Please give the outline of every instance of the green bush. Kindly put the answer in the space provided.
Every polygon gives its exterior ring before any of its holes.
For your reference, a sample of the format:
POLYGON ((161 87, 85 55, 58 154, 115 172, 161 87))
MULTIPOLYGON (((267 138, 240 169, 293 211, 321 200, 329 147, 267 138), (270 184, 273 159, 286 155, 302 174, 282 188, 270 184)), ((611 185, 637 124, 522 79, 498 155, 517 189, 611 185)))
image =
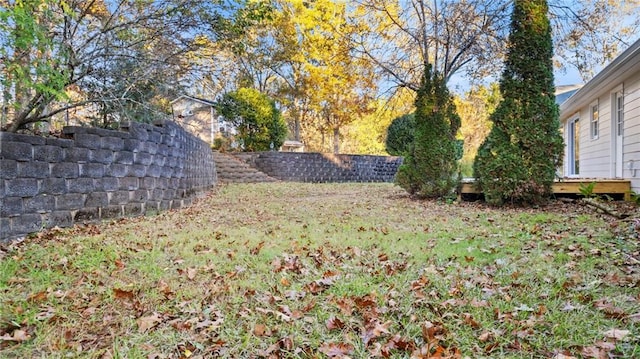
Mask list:
POLYGON ((458 181, 458 162, 456 157, 459 156, 459 145, 456 141, 455 137, 460 125, 460 119, 456 112, 452 97, 449 93, 443 78, 437 73, 433 73, 429 65, 425 70, 421 86, 417 93, 415 105, 416 105, 414 140, 408 151, 396 177, 396 183, 411 194, 428 198, 442 198, 451 196, 458 181))
POLYGON ((275 102, 266 95, 252 88, 242 88, 236 91, 225 94, 216 106, 219 113, 235 125, 238 132, 236 138, 245 151, 267 151, 271 149, 276 149, 282 146, 287 134, 287 126, 280 111, 276 107, 275 102))
POLYGON ((492 130, 479 149, 474 165, 474 174, 487 202, 494 205, 500 205, 506 201, 533 204, 545 201, 552 192, 552 185, 561 159, 563 144, 559 129, 559 110, 555 102, 552 60, 553 50, 551 39, 551 30, 547 14, 547 2, 542 0, 516 0, 514 6, 509 40, 510 44, 504 71, 500 81, 500 88, 503 98, 490 118, 493 123, 492 130))
POLYGON ((387 134, 385 142, 386 151, 391 155, 398 156, 404 156, 409 152, 414 140, 415 122, 415 117, 413 113, 411 114, 406 114, 398 117, 393 120, 387 129, 387 134))

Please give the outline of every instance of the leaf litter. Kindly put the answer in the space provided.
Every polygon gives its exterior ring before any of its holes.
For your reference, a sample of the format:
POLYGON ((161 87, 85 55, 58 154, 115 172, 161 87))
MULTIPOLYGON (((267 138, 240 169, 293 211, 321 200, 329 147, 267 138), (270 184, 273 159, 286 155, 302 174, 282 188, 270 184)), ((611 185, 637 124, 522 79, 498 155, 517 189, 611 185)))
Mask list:
POLYGON ((638 317, 640 310, 640 252, 634 218, 618 221, 561 201, 537 209, 509 208, 497 210, 478 203, 447 204, 434 201, 415 201, 390 184, 346 184, 322 185, 283 183, 221 186, 189 208, 169 211, 145 218, 131 218, 65 229, 57 228, 3 248, 0 277, 0 354, 9 357, 59 356, 177 358, 235 357, 260 358, 304 357, 313 358, 471 358, 475 357, 606 358, 640 357, 638 317))

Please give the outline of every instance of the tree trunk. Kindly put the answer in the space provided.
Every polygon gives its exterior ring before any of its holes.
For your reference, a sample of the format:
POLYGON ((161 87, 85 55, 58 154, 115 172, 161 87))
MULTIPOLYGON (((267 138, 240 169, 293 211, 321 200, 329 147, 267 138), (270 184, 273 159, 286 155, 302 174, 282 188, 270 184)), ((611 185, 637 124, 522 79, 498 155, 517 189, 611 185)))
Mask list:
POLYGON ((334 154, 338 154, 340 149, 340 131, 339 127, 334 127, 333 132, 333 152, 334 154))

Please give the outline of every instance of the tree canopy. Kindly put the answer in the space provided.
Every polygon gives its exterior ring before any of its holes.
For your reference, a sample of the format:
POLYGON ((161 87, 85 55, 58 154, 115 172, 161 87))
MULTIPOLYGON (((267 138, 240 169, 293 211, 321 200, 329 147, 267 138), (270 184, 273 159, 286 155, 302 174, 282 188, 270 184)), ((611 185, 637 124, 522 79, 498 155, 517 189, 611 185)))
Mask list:
MULTIPOLYGON (((453 77, 463 77, 471 82, 481 82, 500 72, 506 53, 511 1, 401 0, 346 1, 342 0, 228 0, 208 2, 185 0, 136 1, 132 0, 59 1, 47 0, 4 1, 0 2, 0 85, 2 99, 0 126, 5 130, 16 131, 41 121, 77 119, 105 127, 124 121, 147 121, 169 115, 169 101, 183 93, 214 100, 241 88, 252 88, 271 97, 278 105, 288 125, 290 138, 303 141, 309 150, 339 152, 384 151, 384 129, 394 118, 414 111, 414 98, 420 86, 425 64, 441 75, 446 85, 453 77)), ((549 14, 555 48, 554 65, 560 69, 578 69, 585 80, 639 37, 640 1, 572 0, 549 0, 549 14)))

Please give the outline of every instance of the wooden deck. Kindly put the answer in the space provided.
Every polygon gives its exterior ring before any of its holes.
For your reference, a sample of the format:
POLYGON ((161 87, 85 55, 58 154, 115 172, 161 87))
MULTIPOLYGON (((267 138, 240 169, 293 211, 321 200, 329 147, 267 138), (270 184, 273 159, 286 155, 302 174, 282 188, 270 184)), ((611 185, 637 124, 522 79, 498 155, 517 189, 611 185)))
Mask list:
MULTIPOLYGON (((625 200, 630 200, 631 186, 630 180, 620 179, 608 179, 586 178, 579 179, 565 178, 566 179, 557 180, 553 185, 554 194, 561 195, 581 195, 580 188, 594 182, 596 182, 592 193, 600 195, 608 195, 617 198, 622 198, 625 200)), ((476 189, 473 179, 463 179, 461 187, 461 195, 481 195, 480 191, 476 189)))

